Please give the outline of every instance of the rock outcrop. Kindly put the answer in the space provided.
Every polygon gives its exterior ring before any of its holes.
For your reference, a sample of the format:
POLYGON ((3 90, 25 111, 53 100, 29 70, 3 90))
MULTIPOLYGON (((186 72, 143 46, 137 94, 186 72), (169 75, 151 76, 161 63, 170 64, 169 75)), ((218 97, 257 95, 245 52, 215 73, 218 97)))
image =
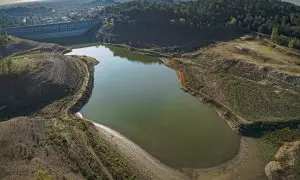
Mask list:
POLYGON ((270 161, 265 168, 265 172, 269 180, 299 180, 300 178, 300 141, 295 141, 297 142, 290 142, 286 143, 280 148, 275 156, 275 161, 270 161))

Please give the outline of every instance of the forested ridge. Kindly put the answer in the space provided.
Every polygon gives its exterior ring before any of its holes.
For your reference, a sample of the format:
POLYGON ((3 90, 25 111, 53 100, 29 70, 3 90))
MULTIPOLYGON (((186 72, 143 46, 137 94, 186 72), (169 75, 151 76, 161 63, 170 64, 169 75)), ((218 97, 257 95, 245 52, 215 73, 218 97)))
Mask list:
POLYGON ((227 27, 231 26, 240 28, 251 31, 264 33, 270 35, 274 27, 278 28, 278 33, 284 36, 292 38, 300 38, 300 7, 293 4, 276 0, 197 0, 199 1, 194 1, 179 3, 161 3, 145 1, 133 1, 125 3, 120 3, 116 5, 108 6, 101 11, 95 16, 101 18, 106 17, 102 30, 113 32, 123 29, 124 30, 142 30, 156 27, 162 29, 169 31, 175 30, 187 33, 192 30, 192 33, 198 29, 227 27))
POLYGON ((42 19, 44 15, 54 15, 51 8, 41 7, 23 7, 17 6, 19 7, 13 7, 0 9, 0 28, 4 28, 18 26, 33 25, 37 23, 42 23, 41 19, 42 19))

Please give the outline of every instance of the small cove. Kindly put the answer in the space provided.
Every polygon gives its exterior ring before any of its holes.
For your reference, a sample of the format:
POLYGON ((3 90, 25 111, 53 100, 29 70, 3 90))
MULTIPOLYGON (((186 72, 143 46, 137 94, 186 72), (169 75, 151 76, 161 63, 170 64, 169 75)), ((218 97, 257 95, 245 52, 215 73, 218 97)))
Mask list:
POLYGON ((67 55, 84 55, 92 57, 96 59, 100 62, 95 68, 94 87, 92 95, 89 101, 81 111, 84 117, 93 121, 109 127, 119 132, 136 143, 163 163, 175 167, 204 168, 218 165, 233 158, 237 153, 239 149, 240 139, 214 111, 203 104, 187 93, 180 89, 180 84, 177 77, 179 73, 161 63, 158 59, 151 57, 141 55, 119 47, 92 46, 84 48, 75 49, 67 55))

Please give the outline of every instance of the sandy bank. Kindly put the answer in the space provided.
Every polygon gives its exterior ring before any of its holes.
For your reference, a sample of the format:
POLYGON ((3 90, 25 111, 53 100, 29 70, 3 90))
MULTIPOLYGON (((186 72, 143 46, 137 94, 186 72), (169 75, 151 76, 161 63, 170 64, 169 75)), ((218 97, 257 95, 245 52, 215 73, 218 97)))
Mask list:
POLYGON ((239 152, 235 158, 218 166, 209 168, 201 169, 183 169, 177 170, 167 166, 162 163, 154 157, 141 148, 136 144, 125 137, 119 133, 101 124, 93 123, 99 131, 101 136, 102 136, 115 146, 125 157, 131 163, 145 176, 151 179, 194 179, 209 180, 213 179, 224 180, 233 180, 238 179, 249 180, 253 179, 262 180, 266 179, 264 172, 265 163, 260 160, 259 156, 259 152, 257 147, 257 143, 254 139, 242 137, 241 142, 241 146, 239 152))
POLYGON ((190 170, 190 174, 192 172, 193 176, 196 176, 198 180, 207 180, 205 179, 214 180, 233 180, 237 179, 248 180, 265 180, 267 179, 264 173, 264 168, 266 164, 260 158, 259 150, 257 141, 254 139, 246 137, 242 137, 241 142, 240 149, 238 153, 233 159, 222 164, 218 166, 204 169, 198 169, 190 170))
POLYGON ((177 180, 184 179, 188 179, 184 174, 165 165, 159 162, 159 161, 142 149, 137 145, 119 133, 107 127, 100 124, 94 123, 94 124, 97 128, 101 134, 103 136, 110 142, 115 145, 115 147, 126 157, 124 158, 128 159, 130 163, 131 161, 133 166, 137 168, 144 176, 149 177, 149 179, 170 179, 174 180, 179 179, 177 180))

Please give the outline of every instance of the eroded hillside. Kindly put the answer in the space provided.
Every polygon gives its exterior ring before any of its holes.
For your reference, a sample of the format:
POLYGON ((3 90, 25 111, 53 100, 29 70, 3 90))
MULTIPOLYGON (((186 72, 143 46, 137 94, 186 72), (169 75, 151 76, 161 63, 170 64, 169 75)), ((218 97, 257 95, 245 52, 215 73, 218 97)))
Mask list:
MULTIPOLYGON (((101 137, 98 131, 93 124, 89 122, 76 117, 74 113, 78 111, 87 99, 93 86, 93 68, 95 60, 87 57, 69 56, 61 55, 65 48, 60 49, 63 51, 56 50, 55 45, 40 44, 34 42, 34 47, 23 49, 25 52, 14 50, 13 55, 1 60, 2 70, 0 74, 1 84, 8 84, 1 89, 1 115, 5 116, 0 123, 0 143, 1 147, 0 154, 0 179, 113 179, 130 179, 138 177, 137 172, 129 164, 105 138, 101 137), (16 117, 22 114, 24 117, 16 117), (55 52, 51 51, 54 46, 55 52), (15 118, 11 119, 10 116, 15 118)), ((15 41, 7 47, 19 47, 18 42, 15 41)), ((25 40, 20 41, 33 44, 25 40)))
POLYGON ((169 62, 170 65, 184 74, 186 88, 197 96, 205 98, 217 107, 224 108, 224 112, 223 116, 229 116, 229 114, 235 114, 239 122, 243 124, 248 124, 254 122, 281 122, 295 120, 299 120, 300 116, 299 108, 300 106, 300 94, 299 90, 300 76, 299 55, 297 52, 288 50, 265 41, 259 41, 255 40, 251 41, 234 40, 229 42, 219 43, 192 53, 187 53, 176 59, 181 63, 175 63, 169 62))

